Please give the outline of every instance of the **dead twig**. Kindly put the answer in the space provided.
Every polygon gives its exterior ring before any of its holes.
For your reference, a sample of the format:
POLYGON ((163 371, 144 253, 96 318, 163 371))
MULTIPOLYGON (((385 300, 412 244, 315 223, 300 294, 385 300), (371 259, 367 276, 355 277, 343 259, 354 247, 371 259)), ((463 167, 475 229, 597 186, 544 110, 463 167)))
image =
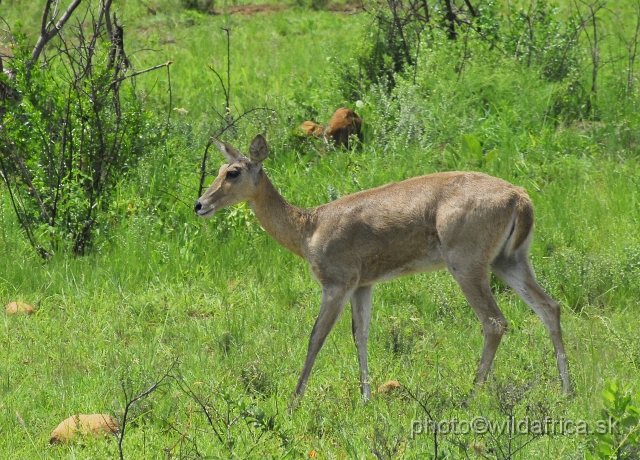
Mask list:
POLYGON ((164 67, 170 66, 174 61, 168 61, 165 63, 161 64, 139 71, 133 72, 129 74, 123 76, 111 82, 110 81, 110 85, 115 85, 127 79, 158 69, 164 67))

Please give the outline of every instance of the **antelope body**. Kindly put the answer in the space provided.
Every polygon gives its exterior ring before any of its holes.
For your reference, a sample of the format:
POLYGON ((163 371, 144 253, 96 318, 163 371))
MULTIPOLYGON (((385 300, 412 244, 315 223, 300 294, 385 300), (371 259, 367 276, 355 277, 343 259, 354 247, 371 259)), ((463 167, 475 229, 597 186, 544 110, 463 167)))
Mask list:
POLYGON ((338 147, 343 147, 349 149, 352 145, 350 136, 355 135, 360 139, 361 133, 362 120, 352 109, 344 108, 339 108, 334 113, 327 126, 320 125, 312 121, 305 121, 299 127, 305 135, 321 138, 324 137, 327 141, 331 141, 338 147))
POLYGON ((290 405, 294 407, 302 396, 317 355, 349 300, 352 308, 352 329, 359 359, 361 388, 364 399, 371 397, 367 359, 367 344, 372 305, 372 290, 375 283, 414 273, 448 268, 482 324, 484 346, 475 381, 481 385, 486 378, 507 323, 490 290, 489 275, 491 271, 513 289, 540 317, 551 336, 564 393, 572 391, 560 324, 560 307, 536 282, 528 257, 533 225, 533 206, 525 190, 500 179, 476 172, 444 172, 417 177, 356 193, 308 210, 291 205, 276 190, 261 167, 269 150, 265 138, 258 134, 251 144, 248 158, 229 145, 215 140, 228 162, 220 168, 218 177, 195 205, 196 214, 206 217, 225 207, 244 201, 248 202, 262 226, 278 243, 307 261, 314 276, 322 287, 322 301, 319 314, 310 336, 307 356, 290 405))

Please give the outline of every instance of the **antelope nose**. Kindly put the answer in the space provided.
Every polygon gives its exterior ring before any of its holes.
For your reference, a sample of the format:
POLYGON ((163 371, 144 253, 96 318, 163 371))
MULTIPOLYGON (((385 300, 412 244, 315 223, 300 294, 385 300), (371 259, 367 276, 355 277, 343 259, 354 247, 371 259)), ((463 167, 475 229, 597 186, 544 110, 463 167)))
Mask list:
POLYGON ((196 213, 201 210, 202 206, 202 205, 199 200, 196 200, 194 206, 194 212, 196 213))

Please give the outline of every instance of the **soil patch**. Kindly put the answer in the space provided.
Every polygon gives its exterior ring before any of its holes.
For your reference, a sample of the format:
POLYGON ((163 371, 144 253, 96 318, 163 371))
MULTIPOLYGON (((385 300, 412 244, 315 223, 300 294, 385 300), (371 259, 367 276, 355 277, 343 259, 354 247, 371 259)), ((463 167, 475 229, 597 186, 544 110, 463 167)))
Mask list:
MULTIPOLYGON (((245 5, 230 6, 225 10, 229 14, 237 14, 245 16, 251 16, 260 13, 271 13, 284 11, 292 7, 291 5, 283 4, 249 4, 245 5)), ((356 13, 364 10, 362 2, 357 1, 351 2, 352 1, 344 3, 332 2, 327 5, 327 10, 332 12, 341 13, 356 13)), ((217 15, 224 14, 225 11, 221 9, 212 9, 211 14, 217 15)))

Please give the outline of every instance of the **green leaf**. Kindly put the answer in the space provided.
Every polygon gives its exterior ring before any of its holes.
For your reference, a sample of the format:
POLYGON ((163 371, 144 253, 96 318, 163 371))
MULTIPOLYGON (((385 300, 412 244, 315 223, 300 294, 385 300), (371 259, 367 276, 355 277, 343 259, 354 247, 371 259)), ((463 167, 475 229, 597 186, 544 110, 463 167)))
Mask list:
POLYGON ((602 394, 604 402, 605 407, 610 408, 614 407, 615 399, 615 394, 608 389, 610 388, 605 388, 602 394))
POLYGON ((484 161, 485 165, 488 165, 489 164, 497 158, 498 153, 497 149, 494 149, 486 154, 484 157, 484 161))
POLYGON ((619 388, 619 384, 617 380, 607 380, 605 384, 605 391, 607 391, 611 393, 611 394, 615 394, 618 393, 619 388))
POLYGON ((460 155, 450 144, 446 144, 443 154, 445 158, 449 158, 452 162, 454 167, 458 167, 460 162, 460 155))
POLYGON ((617 399, 616 404, 616 408, 618 408, 623 414, 624 412, 631 401, 631 394, 624 394, 626 395, 619 396, 617 399))
POLYGON ((614 455, 614 450, 611 445, 603 443, 599 443, 598 446, 597 453, 599 453, 601 457, 608 458, 609 458, 614 455))
POLYGON ((611 445, 613 444, 613 436, 610 434, 596 434, 596 437, 600 440, 600 444, 604 444, 611 445))
POLYGON ((620 421, 620 425, 625 428, 629 428, 634 427, 638 425, 639 421, 638 417, 630 415, 629 415, 625 417, 620 421))
POLYGON ((470 156, 474 157, 477 161, 482 162, 483 156, 482 152, 482 148, 478 140, 474 136, 467 134, 463 134, 461 137, 462 152, 464 156, 470 156))

